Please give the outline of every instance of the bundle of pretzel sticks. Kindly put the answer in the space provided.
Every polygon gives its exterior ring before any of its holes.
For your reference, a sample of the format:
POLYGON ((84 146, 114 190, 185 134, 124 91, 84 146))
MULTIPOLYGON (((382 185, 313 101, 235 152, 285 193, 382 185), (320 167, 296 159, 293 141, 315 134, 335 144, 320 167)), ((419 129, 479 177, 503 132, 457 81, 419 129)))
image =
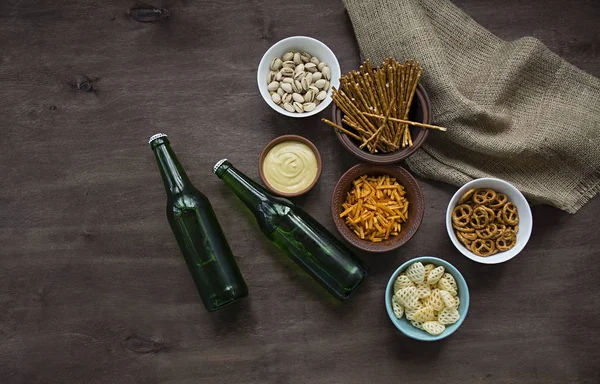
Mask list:
POLYGON ((409 59, 402 64, 392 58, 387 58, 381 67, 373 68, 370 61, 366 60, 360 67, 360 71, 353 71, 340 78, 340 90, 333 88, 332 99, 344 114, 342 121, 351 131, 326 119, 322 121, 361 142, 360 148, 367 148, 369 152, 374 153, 378 152, 387 153, 413 145, 409 125, 445 130, 445 128, 414 122, 407 120, 419 79, 423 71, 418 62, 409 59))

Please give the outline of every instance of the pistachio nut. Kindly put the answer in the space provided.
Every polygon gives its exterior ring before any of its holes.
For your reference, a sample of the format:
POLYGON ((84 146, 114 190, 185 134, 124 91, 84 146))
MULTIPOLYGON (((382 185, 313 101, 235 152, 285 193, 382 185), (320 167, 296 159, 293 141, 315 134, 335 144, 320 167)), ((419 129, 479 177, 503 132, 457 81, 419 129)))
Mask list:
POLYGON ((296 52, 293 56, 293 60, 296 65, 302 64, 302 61, 300 53, 296 52))
POLYGON ((302 103, 304 102, 304 98, 301 94, 297 93, 293 93, 292 96, 293 100, 296 102, 302 103))
POLYGON ((270 71, 268 76, 267 83, 268 84, 275 80, 275 75, 276 77, 277 73, 276 71, 270 71))
POLYGON ((331 69, 329 67, 325 66, 321 71, 323 75, 323 76, 326 80, 330 80, 331 78, 331 69))
POLYGON ((287 93, 292 93, 293 91, 293 89, 292 84, 288 83, 281 83, 280 85, 283 90, 287 93))
POLYGON ((280 95, 279 96, 283 97, 284 93, 285 94, 284 90, 280 87, 280 89, 279 87, 276 93, 280 95))
POLYGON ((280 104, 281 102, 281 96, 277 93, 273 93, 271 96, 272 101, 277 104, 280 104))
POLYGON ((309 72, 317 72, 317 66, 313 63, 306 63, 304 66, 304 70, 308 71, 309 72))
POLYGON ((325 99, 327 96, 327 91, 320 91, 315 97, 315 99, 320 101, 325 99))
POLYGON ((309 86, 312 82, 313 76, 313 74, 309 72, 307 74, 306 72, 305 78, 309 86))
POLYGON ((270 65, 270 69, 274 71, 276 71, 280 69, 282 65, 282 60, 278 58, 274 58, 271 63, 270 65))
POLYGON ((290 77, 294 75, 294 69, 290 68, 282 68, 280 72, 284 77, 290 77))
POLYGON ((305 112, 309 112, 314 110, 316 108, 316 104, 312 102, 308 102, 303 104, 303 109, 305 112))
POLYGON ((307 77, 304 77, 301 81, 302 88, 305 92, 308 91, 309 84, 307 80, 307 77))
POLYGON ((328 90, 330 86, 330 82, 328 81, 326 81, 326 83, 323 89, 323 90, 327 91, 328 90))
POLYGON ((284 109, 288 111, 288 112, 292 112, 292 114, 295 110, 295 108, 289 103, 284 103, 283 105, 284 109))
POLYGON ((299 64, 301 65, 296 66, 294 72, 295 70, 295 73, 303 72, 305 70, 305 66, 303 64, 299 64))
POLYGON ((277 81, 282 81, 280 80, 284 77, 283 76, 281 72, 277 72, 277 74, 275 76, 274 80, 277 81))
POLYGON ((327 65, 323 62, 322 62, 318 64, 317 67, 319 71, 323 71, 321 70, 327 65))
POLYGON ((305 77, 306 73, 307 72, 302 71, 302 72, 295 73, 294 75, 294 79, 296 80, 300 80, 305 77))
POLYGON ((285 61, 292 61, 294 56, 294 52, 293 51, 289 51, 285 53, 284 53, 282 57, 282 60, 285 61))
POLYGON ((304 52, 300 53, 300 54, 302 62, 306 63, 310 62, 311 56, 311 55, 305 52, 304 52))
POLYGON ((303 88, 301 82, 297 80, 295 80, 293 84, 293 88, 294 92, 300 93, 303 92, 303 88))
POLYGON ((315 56, 313 56, 312 58, 311 56, 310 62, 318 66, 320 63, 319 59, 315 56))
POLYGON ((319 79, 321 80, 317 80, 314 84, 317 88, 322 89, 324 88, 327 82, 325 79, 319 79))
POLYGON ((322 73, 320 72, 316 72, 311 74, 313 75, 312 76, 313 82, 317 82, 316 81, 322 78, 322 73))
POLYGON ((295 64, 293 61, 286 61, 282 63, 282 68, 290 68, 294 69, 296 65, 295 64))
POLYGON ((318 89, 315 85, 314 87, 314 82, 313 85, 309 86, 309 90, 312 90, 314 94, 318 94, 320 92, 319 87, 318 89))
POLYGON ((292 101, 292 94, 290 93, 285 93, 283 97, 282 95, 282 102, 287 103, 291 103, 292 101))
POLYGON ((314 99, 314 94, 312 90, 308 90, 304 95, 304 102, 312 102, 314 99))
POLYGON ((294 79, 290 77, 286 77, 284 78, 283 78, 281 82, 284 83, 286 83, 293 84, 294 80, 294 79))
POLYGON ((294 102, 293 104, 293 108, 296 112, 300 113, 304 112, 302 103, 298 102, 294 102))
POLYGON ((267 89, 270 91, 275 91, 279 88, 280 84, 280 83, 276 81, 272 81, 272 82, 268 84, 267 89))

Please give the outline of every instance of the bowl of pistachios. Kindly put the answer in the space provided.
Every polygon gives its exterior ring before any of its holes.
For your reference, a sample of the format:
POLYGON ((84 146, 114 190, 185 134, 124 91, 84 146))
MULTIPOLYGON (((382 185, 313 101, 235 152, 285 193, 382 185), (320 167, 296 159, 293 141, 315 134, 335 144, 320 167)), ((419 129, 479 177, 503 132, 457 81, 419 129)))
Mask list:
POLYGON ((332 101, 331 95, 332 87, 339 88, 339 80, 341 72, 338 60, 330 48, 320 41, 310 37, 302 36, 292 36, 277 42, 266 51, 259 64, 257 74, 258 88, 265 102, 272 108, 285 116, 301 118, 314 115, 324 110, 332 101))

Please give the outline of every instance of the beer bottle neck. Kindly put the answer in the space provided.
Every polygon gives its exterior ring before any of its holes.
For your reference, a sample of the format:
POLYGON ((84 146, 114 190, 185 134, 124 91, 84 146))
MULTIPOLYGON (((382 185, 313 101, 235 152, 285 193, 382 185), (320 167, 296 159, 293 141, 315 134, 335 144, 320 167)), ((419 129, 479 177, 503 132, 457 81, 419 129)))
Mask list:
POLYGON ((266 190, 244 174, 235 168, 232 164, 225 160, 223 160, 215 164, 214 171, 217 176, 224 181, 227 186, 239 197, 245 205, 253 211, 263 202, 269 200, 269 194, 266 190))
POLYGON ((165 136, 152 141, 151 146, 154 152, 167 194, 176 194, 182 192, 185 188, 191 184, 184 170, 170 146, 168 139, 165 136))

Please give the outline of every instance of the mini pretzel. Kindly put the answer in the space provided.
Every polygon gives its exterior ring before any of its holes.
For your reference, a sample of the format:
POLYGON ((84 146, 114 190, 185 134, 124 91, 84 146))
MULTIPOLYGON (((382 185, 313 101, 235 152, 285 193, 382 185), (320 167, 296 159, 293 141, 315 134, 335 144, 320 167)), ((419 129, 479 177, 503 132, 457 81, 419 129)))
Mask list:
POLYGON ((454 208, 452 215, 453 222, 456 226, 463 227, 468 224, 472 214, 474 210, 468 205, 464 204, 458 206, 454 208))
POLYGON ((469 199, 470 200, 476 190, 475 189, 471 189, 466 192, 466 193, 462 195, 458 202, 459 205, 466 203, 469 199))
POLYGON ((478 229, 482 229, 488 224, 490 220, 487 212, 484 207, 478 206, 472 212, 469 222, 473 228, 478 229))
POLYGON ((497 228, 497 231, 492 235, 490 239, 495 240, 497 239, 503 234, 507 227, 503 224, 496 224, 497 228))
POLYGON ((489 207, 493 209, 497 209, 502 207, 503 205, 507 203, 508 199, 508 198, 505 194, 501 193, 497 193, 496 197, 488 204, 489 207))
POLYGON ((507 202, 502 209, 502 218, 505 223, 509 225, 517 225, 519 221, 519 218, 517 208, 512 202, 507 202))
POLYGON ((495 223, 504 225, 505 223, 502 217, 502 210, 499 210, 496 214, 494 219, 495 223))
POLYGON ((487 188, 489 189, 480 189, 476 190, 472 197, 473 201, 477 204, 482 204, 480 205, 486 204, 492 201, 496 198, 497 194, 494 190, 487 188))
POLYGON ((512 230, 508 230, 503 233, 501 237, 496 240, 496 245, 498 250, 503 251, 509 250, 510 249, 514 247, 516 243, 516 234, 512 230))
POLYGON ((470 241, 474 241, 474 240, 478 239, 478 235, 475 233, 464 233, 464 232, 460 234, 466 239, 470 241))
POLYGON ((486 257, 491 255, 495 253, 496 249, 495 244, 492 240, 486 239, 477 239, 471 243, 471 248, 472 252, 479 256, 486 257))
POLYGON ((470 227, 459 227, 453 224, 453 228, 458 231, 465 233, 471 233, 475 232, 475 229, 470 227))
POLYGON ((471 245, 472 242, 468 240, 465 238, 464 237, 461 232, 456 232, 457 237, 466 247, 470 249, 471 245))
POLYGON ((499 233, 498 228, 496 224, 490 223, 483 229, 477 230, 476 233, 477 236, 482 239, 491 239, 495 235, 498 233, 498 238, 499 237, 501 233, 499 233))
POLYGON ((518 225, 515 225, 513 231, 516 233, 514 234, 518 233, 519 227, 518 225))
POLYGON ((494 216, 495 218, 496 213, 495 211, 485 206, 482 206, 486 211, 488 214, 489 219, 490 217, 490 221, 493 221, 494 216))

